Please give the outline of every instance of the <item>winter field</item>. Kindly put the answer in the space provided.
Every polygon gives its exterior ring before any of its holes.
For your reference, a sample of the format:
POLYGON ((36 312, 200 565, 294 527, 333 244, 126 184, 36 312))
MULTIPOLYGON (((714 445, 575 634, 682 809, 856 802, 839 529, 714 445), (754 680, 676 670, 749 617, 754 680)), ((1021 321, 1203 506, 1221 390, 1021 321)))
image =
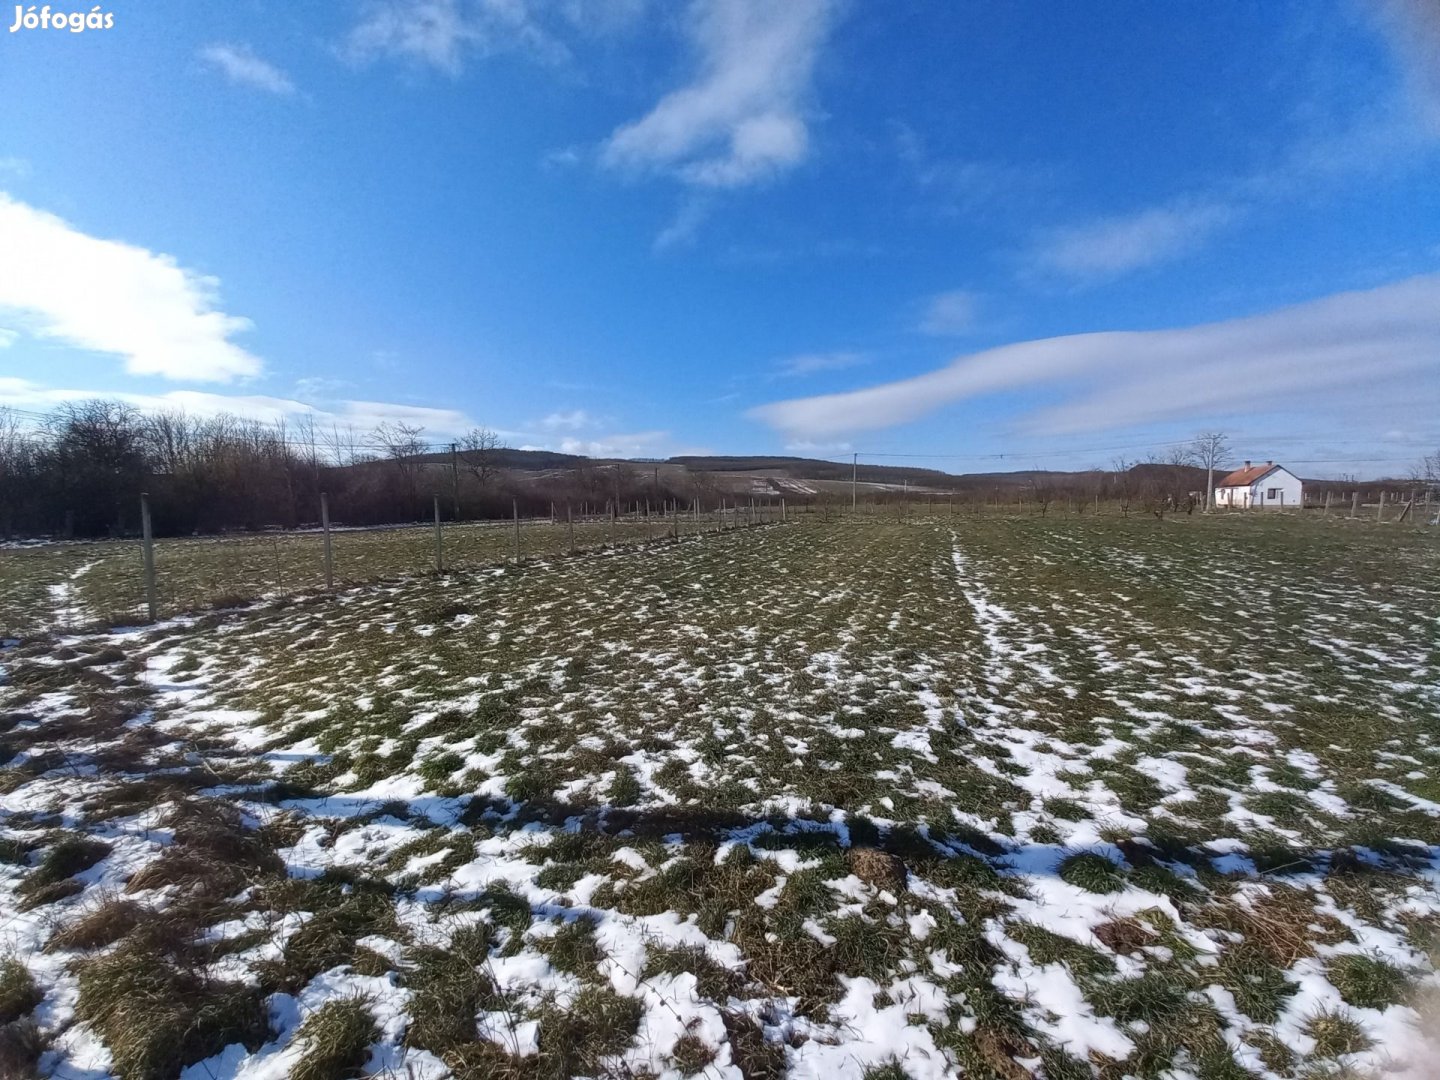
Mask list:
MULTIPOLYGON (((81 541, 0 547, 0 634, 31 634, 46 630, 133 624, 146 611, 141 548, 138 541, 81 541)), ((323 533, 318 530, 160 540, 156 542, 157 610, 163 616, 317 590, 324 585, 323 533)), ((435 540, 433 526, 334 530, 331 537, 336 585, 356 584, 419 574, 435 568, 435 540)), ((447 569, 473 569, 513 560, 515 537, 511 522, 447 523, 443 527, 444 558, 447 569)), ((575 550, 592 550, 665 538, 673 524, 657 514, 647 526, 643 518, 625 517, 613 524, 593 519, 574 522, 575 550)), ((526 520, 521 523, 521 557, 551 557, 569 552, 571 532, 563 518, 555 524, 526 520)), ((684 515, 673 525, 682 535, 718 528, 719 516, 713 513, 697 520, 684 515)))
MULTIPOLYGON (((1437 1077, 1440 1010, 1440 530, 1263 515, 1172 519, 1065 516, 805 521, 602 554, 403 579, 175 619, 150 629, 38 636, 3 652, 0 818, 0 1075, 235 1080, 480 1077, 1088 1078, 1437 1077)), ((10 610, 31 601, 9 551, 0 553, 10 610)), ((95 594, 103 563, 76 579, 92 616, 114 608, 95 594)))

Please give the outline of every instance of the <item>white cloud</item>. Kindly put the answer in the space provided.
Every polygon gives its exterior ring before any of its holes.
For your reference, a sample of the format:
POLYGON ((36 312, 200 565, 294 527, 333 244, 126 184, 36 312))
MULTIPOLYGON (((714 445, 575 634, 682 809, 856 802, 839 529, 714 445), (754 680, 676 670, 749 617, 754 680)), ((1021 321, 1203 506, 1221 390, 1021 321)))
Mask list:
POLYGON ((710 213, 713 205, 709 197, 698 196, 685 199, 670 224, 658 233, 653 243, 653 251, 662 252, 692 244, 699 229, 710 213))
POLYGON ((348 380, 319 376, 298 378, 294 385, 294 391, 300 398, 308 400, 333 398, 341 391, 355 385, 348 380))
POLYGON ((1055 230, 1043 237, 1030 258, 1034 269, 1085 282, 1101 281, 1182 256, 1198 248, 1217 231, 1234 221, 1240 210, 1222 200, 1186 199, 1164 206, 1150 208, 1081 225, 1055 230))
POLYGON ((514 48, 554 62, 568 57, 568 49, 538 23, 529 0, 368 0, 361 21, 350 32, 341 49, 343 55, 361 64, 386 56, 429 66, 454 77, 461 73, 467 53, 486 55, 514 48))
POLYGON ((26 159, 15 156, 0 157, 0 174, 7 173, 17 177, 23 177, 28 176, 31 170, 30 162, 26 159))
POLYGON ((851 351, 837 351, 837 352, 801 354, 784 359, 777 364, 776 375, 782 377, 802 377, 821 372, 847 369, 862 365, 869 362, 869 358, 863 354, 851 351))
POLYGON ((688 13, 688 32, 698 55, 698 70, 692 82, 664 96, 645 117, 618 128, 602 148, 602 163, 618 171, 666 171, 695 186, 726 189, 764 180, 799 164, 809 152, 805 111, 817 55, 836 13, 832 0, 695 0, 688 13))
POLYGON ((0 328, 0 349, 7 348, 14 344, 19 337, 17 332, 1 327, 0 328))
POLYGON ((582 160, 582 155, 579 148, 572 146, 550 149, 541 158, 541 167, 548 171, 560 171, 578 166, 582 160))
POLYGON ((261 374, 263 361, 232 342, 229 338, 251 328, 251 321, 217 310, 219 280, 180 266, 174 257, 127 244, 86 235, 61 219, 0 194, 0 310, 11 314, 22 331, 78 348, 123 356, 127 372, 176 379, 222 381, 261 374))
POLYGON ((214 43, 201 49, 199 55, 202 60, 226 76, 233 83, 282 96, 294 94, 296 88, 290 77, 274 65, 256 55, 248 45, 242 44, 214 43))
POLYGON ((1378 25, 1400 64, 1409 96, 1421 122, 1431 135, 1440 136, 1440 6, 1433 0, 1370 0, 1369 4, 1378 25))
POLYGON ((849 441, 826 442, 818 442, 802 439, 788 442, 784 446, 786 451, 798 454, 826 454, 831 455, 852 452, 852 445, 849 441))
POLYGON ((382 422, 400 422, 425 428, 426 437, 437 439, 460 434, 476 425, 466 414, 458 410, 359 400, 334 401, 329 408, 321 409, 299 400, 263 395, 233 395, 187 390, 150 394, 87 389, 51 388, 25 379, 0 377, 0 405, 41 412, 67 402, 95 399, 118 400, 146 411, 177 410, 202 417, 226 414, 267 422, 288 421, 311 415, 322 430, 332 425, 353 426, 362 433, 382 422))
POLYGON ((979 306, 979 298, 976 293, 963 289, 956 289, 933 296, 929 300, 918 328, 923 333, 938 336, 962 335, 971 332, 975 327, 979 306))
POLYGON ((1416 387, 1440 384, 1440 275, 1424 275, 1363 292, 1343 293, 1261 315, 1173 330, 1084 333, 1017 343, 964 356, 928 374, 854 391, 770 403, 748 413, 794 439, 824 439, 905 424, 956 402, 1015 388, 1042 385, 1063 400, 1027 415, 1019 426, 1026 432, 1051 435, 1101 431, 1178 418, 1328 409, 1353 410, 1358 393, 1372 410, 1416 406, 1416 387))
POLYGON ((564 430, 579 430, 592 425, 596 422, 593 417, 583 409, 578 409, 566 412, 557 412, 549 414, 539 422, 539 426, 547 431, 564 430))
POLYGON ((671 435, 669 431, 649 431, 636 433, 606 435, 591 439, 565 438, 560 441, 557 449, 563 453, 605 458, 609 457, 622 458, 667 456, 661 449, 671 435))

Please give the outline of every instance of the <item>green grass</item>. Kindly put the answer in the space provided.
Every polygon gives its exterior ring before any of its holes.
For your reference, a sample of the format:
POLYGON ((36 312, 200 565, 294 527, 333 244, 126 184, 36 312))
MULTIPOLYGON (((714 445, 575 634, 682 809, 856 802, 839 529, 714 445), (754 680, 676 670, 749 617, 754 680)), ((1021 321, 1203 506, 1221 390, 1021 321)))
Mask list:
POLYGON ((1109 893, 1118 891, 1125 886, 1125 874, 1122 868, 1106 857, 1089 852, 1073 854, 1064 858, 1057 869, 1060 878, 1070 884, 1090 892, 1099 893, 1109 893))
POLYGON ((1327 975, 1347 1004, 1359 1007, 1380 1009, 1405 1002, 1412 991, 1412 979, 1405 971, 1378 957, 1356 954, 1335 957, 1327 967, 1327 975))

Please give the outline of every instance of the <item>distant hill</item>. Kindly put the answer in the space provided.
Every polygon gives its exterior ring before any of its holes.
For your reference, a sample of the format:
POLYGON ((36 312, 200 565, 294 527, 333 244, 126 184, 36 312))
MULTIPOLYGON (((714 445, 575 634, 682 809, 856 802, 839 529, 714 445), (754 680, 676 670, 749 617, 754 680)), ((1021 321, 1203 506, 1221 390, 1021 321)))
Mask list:
MULTIPOLYGON (((550 451, 501 448, 489 452, 492 467, 515 475, 516 482, 526 482, 523 475, 583 469, 621 469, 644 475, 653 472, 670 481, 682 480, 686 474, 702 474, 731 481, 721 486, 741 489, 776 481, 775 490, 796 489, 784 481, 815 482, 823 490, 836 490, 851 483, 852 475, 860 485, 872 488, 908 487, 918 492, 954 492, 1007 490, 1038 485, 1062 486, 1112 476, 1110 470, 1022 470, 975 473, 949 473, 941 470, 912 466, 846 462, 781 455, 685 455, 662 459, 593 458, 550 451)), ((1173 488, 1201 491, 1207 483, 1204 469, 1156 463, 1135 464, 1130 471, 1137 481, 1162 481, 1173 488)), ((435 466, 449 466, 450 453, 417 455, 413 462, 435 466)), ((468 454, 459 452, 462 463, 468 454)))

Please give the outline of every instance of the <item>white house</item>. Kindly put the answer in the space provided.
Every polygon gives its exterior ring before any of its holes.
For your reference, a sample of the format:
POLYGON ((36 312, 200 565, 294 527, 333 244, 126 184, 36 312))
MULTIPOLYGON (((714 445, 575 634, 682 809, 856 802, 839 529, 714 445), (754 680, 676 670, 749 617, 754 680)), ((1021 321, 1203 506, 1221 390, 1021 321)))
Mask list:
POLYGON ((1257 508, 1301 508, 1303 504, 1303 488, 1301 480, 1284 467, 1268 461, 1263 465, 1254 465, 1246 460, 1243 468, 1235 471, 1221 479, 1216 487, 1214 503, 1215 507, 1244 509, 1257 508))

